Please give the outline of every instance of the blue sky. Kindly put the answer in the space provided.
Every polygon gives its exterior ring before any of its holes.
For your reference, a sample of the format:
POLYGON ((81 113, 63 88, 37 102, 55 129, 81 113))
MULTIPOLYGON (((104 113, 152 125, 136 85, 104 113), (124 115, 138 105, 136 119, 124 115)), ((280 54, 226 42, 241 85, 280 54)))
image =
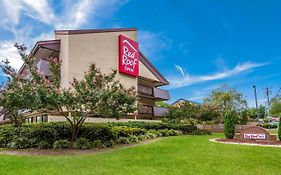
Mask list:
POLYGON ((164 88, 169 90, 172 102, 179 98, 184 98, 200 102, 214 89, 225 83, 244 93, 248 100, 250 106, 254 105, 252 85, 256 85, 260 105, 265 103, 264 88, 267 86, 272 87, 272 98, 281 86, 281 74, 280 70, 281 62, 281 1, 269 0, 250 0, 246 1, 240 0, 191 0, 187 1, 177 0, 106 0, 83 0, 79 1, 69 0, 58 1, 54 0, 20 0, 16 1, 6 0, 0 0, 0 14, 1 18, 0 25, 0 60, 8 56, 13 66, 18 68, 22 63, 12 45, 15 42, 24 42, 30 49, 37 40, 53 39, 53 30, 58 29, 108 28, 117 27, 138 27, 140 48, 159 70, 170 81, 170 85, 164 88))

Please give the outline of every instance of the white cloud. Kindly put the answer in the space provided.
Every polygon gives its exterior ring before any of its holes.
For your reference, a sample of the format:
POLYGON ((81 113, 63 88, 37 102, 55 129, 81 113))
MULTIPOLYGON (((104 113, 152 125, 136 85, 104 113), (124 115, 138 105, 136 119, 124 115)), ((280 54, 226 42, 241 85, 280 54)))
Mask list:
POLYGON ((11 27, 14 27, 20 23, 20 21, 21 15, 25 15, 30 17, 47 24, 52 24, 56 18, 54 13, 47 0, 1 0, 0 5, 1 11, 4 11, 3 16, 4 14, 4 21, 1 23, 11 27))
POLYGON ((17 69, 19 69, 23 63, 23 62, 20 57, 18 53, 16 48, 13 46, 14 44, 13 42, 7 41, 2 41, 0 44, 0 61, 6 60, 6 58, 10 61, 11 65, 12 66, 17 69))
POLYGON ((25 7, 23 8, 24 12, 29 16, 35 19, 47 24, 51 24, 55 22, 56 18, 54 12, 50 6, 48 2, 48 0, 22 0, 23 5, 27 7, 25 7))
POLYGON ((193 84, 207 81, 224 79, 229 77, 234 76, 246 71, 259 67, 267 65, 269 63, 257 63, 249 62, 245 62, 235 66, 233 69, 222 71, 224 72, 213 73, 215 74, 196 76, 192 76, 188 74, 185 75, 184 78, 180 77, 176 77, 168 78, 170 82, 170 88, 177 88, 186 86, 191 85, 193 84))
POLYGON ((84 0, 79 0, 81 1, 77 1, 76 4, 75 4, 68 9, 66 9, 66 14, 65 12, 64 19, 66 20, 62 20, 57 24, 55 25, 57 29, 74 29, 78 27, 86 22, 89 15, 94 9, 91 9, 98 5, 100 1, 84 0))
POLYGON ((185 75, 184 71, 182 67, 178 65, 175 65, 176 69, 184 76, 185 75))
POLYGON ((28 49, 31 49, 37 41, 42 40, 53 39, 53 29, 76 29, 87 23, 91 19, 95 19, 91 22, 91 26, 97 26, 99 20, 98 16, 106 14, 106 17, 110 17, 114 11, 128 1, 124 0, 121 1, 117 0, 82 0, 78 1, 72 0, 64 0, 63 5, 59 12, 56 13, 51 3, 47 0, 0 0, 0 15, 2 18, 0 22, 1 28, 9 32, 14 36, 7 41, 1 41, 0 48, 0 61, 7 57, 11 63, 11 65, 18 69, 21 66, 22 62, 13 44, 17 42, 23 43, 27 45, 28 49), (21 20, 23 16, 28 17, 40 23, 47 25, 50 31, 42 34, 34 35, 34 24, 32 20, 24 23, 21 20))
POLYGON ((22 8, 22 5, 20 1, 12 0, 1 0, 0 3, 0 10, 2 19, 0 23, 2 25, 6 24, 13 25, 17 25, 19 22, 20 12, 22 8))

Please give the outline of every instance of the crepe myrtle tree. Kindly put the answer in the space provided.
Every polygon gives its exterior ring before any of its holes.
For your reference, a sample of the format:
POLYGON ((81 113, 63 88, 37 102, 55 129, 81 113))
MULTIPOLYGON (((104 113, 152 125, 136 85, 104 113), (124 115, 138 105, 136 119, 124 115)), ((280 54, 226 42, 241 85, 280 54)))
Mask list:
POLYGON ((74 78, 69 87, 63 89, 59 87, 60 63, 55 59, 49 59, 49 63, 52 76, 47 79, 34 65, 35 59, 28 57, 25 53, 27 48, 23 45, 15 44, 24 62, 28 69, 29 75, 25 76, 20 75, 10 66, 8 61, 4 61, 1 66, 8 79, 5 89, 0 97, 0 105, 13 114, 11 118, 25 117, 23 111, 27 111, 31 112, 35 111, 42 112, 57 112, 64 116, 71 126, 72 132, 70 140, 74 142, 83 123, 89 117, 98 116, 112 118, 118 118, 129 113, 132 113, 136 110, 135 105, 135 88, 126 89, 116 78, 117 71, 113 70, 110 74, 103 74, 95 64, 91 64, 88 71, 84 73, 84 78, 78 80, 74 78))
POLYGON ((70 123, 72 127, 72 132, 71 141, 77 140, 76 139, 79 131, 84 121, 89 117, 97 116, 113 118, 119 119, 123 115, 134 112, 136 110, 135 105, 135 92, 134 88, 126 89, 123 86, 115 77, 117 72, 115 71, 107 75, 101 73, 100 69, 99 69, 93 64, 89 67, 89 71, 84 74, 84 79, 80 80, 74 79, 71 84, 71 88, 62 91, 61 100, 61 104, 59 104, 59 109, 60 111, 70 123), (68 114, 67 114, 63 111, 68 111, 68 114))

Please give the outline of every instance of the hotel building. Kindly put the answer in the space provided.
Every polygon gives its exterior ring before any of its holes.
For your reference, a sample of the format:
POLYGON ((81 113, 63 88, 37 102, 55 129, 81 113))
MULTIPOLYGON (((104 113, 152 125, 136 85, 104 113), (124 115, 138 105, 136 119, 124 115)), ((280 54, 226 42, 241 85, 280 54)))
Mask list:
MULTIPOLYGON (((142 52, 138 48, 138 40, 137 29, 133 28, 120 28, 118 29, 104 29, 82 30, 59 30, 55 31, 55 39, 46 41, 38 41, 30 53, 30 57, 35 57, 38 70, 46 76, 52 75, 49 69, 48 60, 51 58, 58 58, 61 62, 61 71, 60 84, 61 88, 66 88, 70 86, 70 82, 75 78, 79 79, 83 78, 84 74, 88 69, 89 65, 93 63, 97 65, 103 73, 110 73, 113 69, 118 71, 116 78, 127 88, 134 87, 137 91, 137 102, 138 110, 133 114, 135 115, 124 116, 125 118, 146 119, 157 119, 164 115, 167 109, 154 106, 155 102, 169 99, 169 92, 158 87, 164 86, 169 84, 166 78, 159 72, 142 52)), ((27 66, 23 65, 19 72, 22 74, 28 74, 27 66)), ((51 116, 48 116, 50 121, 51 116)))

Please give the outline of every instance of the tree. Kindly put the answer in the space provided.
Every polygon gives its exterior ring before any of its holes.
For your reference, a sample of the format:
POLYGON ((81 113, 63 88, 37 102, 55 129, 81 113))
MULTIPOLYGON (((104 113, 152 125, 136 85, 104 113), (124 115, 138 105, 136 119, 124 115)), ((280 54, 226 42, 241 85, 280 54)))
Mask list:
POLYGON ((169 107, 171 106, 169 104, 163 101, 157 101, 155 105, 158 107, 170 108, 169 107))
POLYGON ((275 98, 274 97, 271 101, 271 106, 269 112, 271 115, 280 116, 281 118, 281 98, 279 97, 275 98))
POLYGON ((115 79, 116 71, 113 71, 111 74, 107 75, 102 74, 100 70, 94 65, 91 65, 89 72, 85 73, 84 79, 80 80, 74 79, 71 85, 72 85, 70 89, 64 90, 62 93, 62 104, 59 104, 60 111, 70 123, 72 127, 72 141, 76 140, 77 135, 83 123, 88 117, 99 116, 113 118, 119 118, 123 115, 134 112, 136 109, 134 105, 135 103, 135 92, 133 88, 127 90, 115 79), (71 118, 65 114, 63 108, 70 113, 71 118))
POLYGON ((230 87, 226 85, 223 85, 217 89, 213 90, 209 96, 210 97, 205 98, 204 101, 206 104, 210 104, 218 106, 220 110, 221 116, 221 121, 226 111, 233 111, 237 113, 240 113, 247 108, 247 102, 244 97, 242 93, 238 93, 235 89, 231 88, 230 87))
POLYGON ((230 139, 234 138, 235 134, 235 123, 234 118, 236 118, 232 115, 234 115, 232 111, 228 111, 225 113, 224 124, 224 133, 226 138, 230 139))
POLYGON ((199 121, 200 111, 200 105, 193 104, 188 102, 184 102, 180 107, 171 106, 169 107, 169 111, 166 115, 166 117, 169 121, 174 122, 182 122, 186 123, 193 124, 197 123, 199 121))
POLYGON ((247 125, 248 121, 248 112, 249 111, 245 110, 243 111, 242 111, 241 115, 240 124, 243 125, 247 125))
POLYGON ((126 115, 135 111, 135 88, 126 89, 122 85, 115 77, 117 72, 115 71, 107 75, 101 73, 100 69, 93 64, 89 66, 89 71, 85 73, 84 78, 80 80, 76 79, 73 80, 69 89, 61 89, 59 86, 59 73, 60 63, 55 60, 50 59, 50 69, 52 72, 52 76, 48 79, 40 73, 34 65, 35 59, 29 57, 25 54, 26 46, 15 44, 24 62, 28 68, 29 73, 28 77, 18 75, 16 71, 10 66, 8 61, 3 62, 1 66, 3 70, 9 78, 6 89, 2 94, 0 98, 0 102, 1 106, 7 109, 12 115, 12 117, 17 118, 24 115, 23 111, 34 112, 32 111, 46 112, 55 111, 63 115, 70 124, 72 129, 72 135, 70 139, 73 143, 74 142, 81 127, 84 122, 88 117, 99 116, 105 117, 118 118, 123 115, 126 115))
POLYGON ((219 122, 220 114, 220 108, 219 110, 218 106, 210 104, 204 104, 199 107, 201 107, 199 112, 200 113, 199 118, 199 119, 201 122, 214 121, 212 122, 217 123, 219 122))
POLYGON ((247 109, 247 111, 249 118, 254 119, 261 118, 265 118, 266 113, 266 109, 265 106, 261 105, 260 105, 258 109, 256 108, 251 108, 247 109))

